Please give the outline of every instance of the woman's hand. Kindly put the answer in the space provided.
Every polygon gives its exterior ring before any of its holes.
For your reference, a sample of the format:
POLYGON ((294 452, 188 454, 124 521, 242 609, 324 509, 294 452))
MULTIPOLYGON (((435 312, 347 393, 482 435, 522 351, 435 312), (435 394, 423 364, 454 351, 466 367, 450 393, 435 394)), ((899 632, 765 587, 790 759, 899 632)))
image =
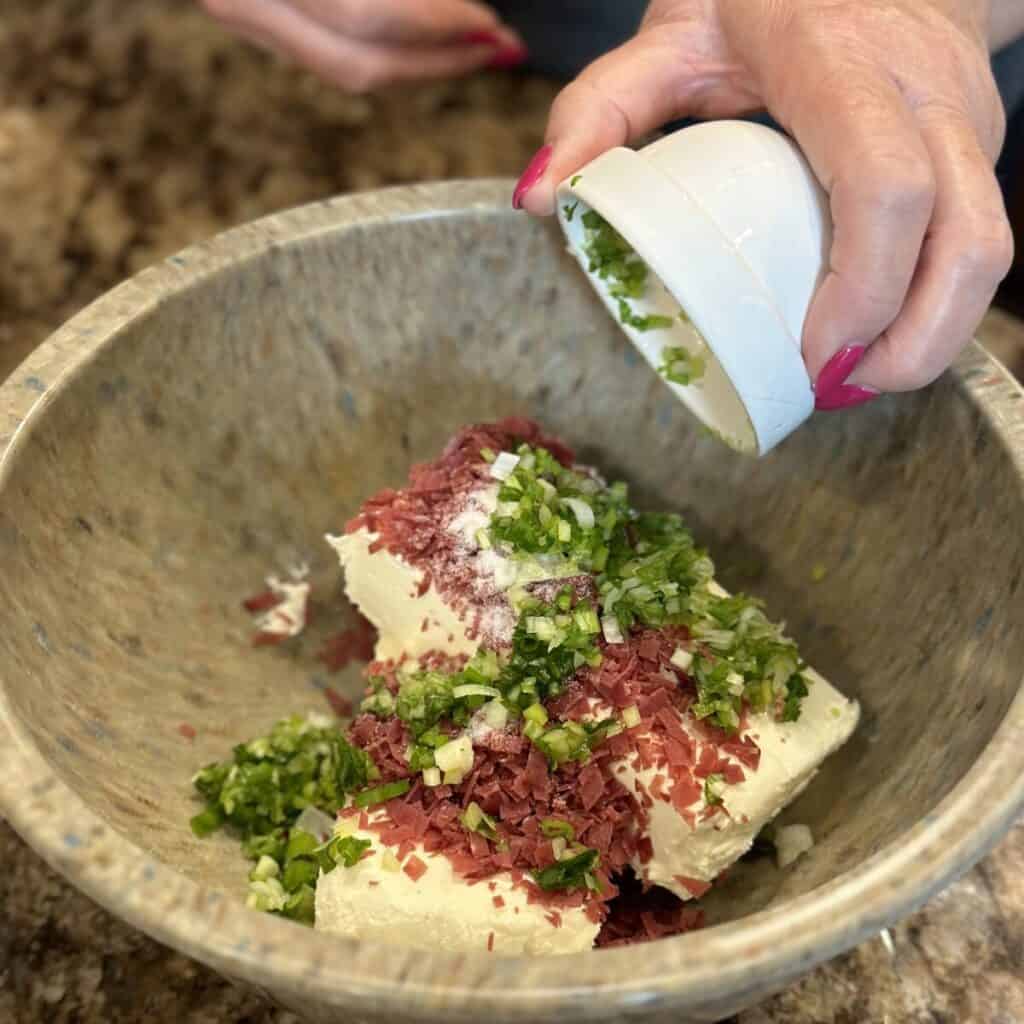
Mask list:
POLYGON ((551 113, 546 146, 534 159, 516 190, 515 204, 540 215, 552 212, 555 185, 605 150, 637 138, 684 114, 707 118, 731 116, 766 107, 800 145, 829 196, 835 228, 829 272, 811 304, 802 347, 820 408, 835 409, 866 402, 879 391, 905 391, 929 384, 946 369, 972 335, 1013 259, 1012 237, 993 167, 1004 138, 1005 117, 990 69, 986 38, 989 3, 969 0, 654 0, 637 37, 587 68, 558 98, 551 113))
POLYGON ((521 63, 527 54, 519 37, 502 23, 489 7, 471 0, 202 0, 203 6, 219 20, 255 43, 282 52, 345 90, 358 93, 403 80, 456 76, 487 66, 508 67, 521 63))

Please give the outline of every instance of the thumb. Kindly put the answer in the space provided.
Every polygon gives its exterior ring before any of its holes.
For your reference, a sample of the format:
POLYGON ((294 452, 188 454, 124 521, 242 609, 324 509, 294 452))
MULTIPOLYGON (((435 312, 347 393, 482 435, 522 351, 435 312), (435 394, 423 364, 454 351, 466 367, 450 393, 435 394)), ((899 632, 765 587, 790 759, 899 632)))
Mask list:
POLYGON ((533 159, 520 180, 513 198, 513 205, 539 215, 552 214, 555 204, 555 188, 560 182, 601 153, 644 135, 670 120, 680 106, 672 85, 680 76, 679 54, 675 49, 648 41, 643 33, 590 65, 558 95, 552 107, 545 136, 546 145, 533 159))

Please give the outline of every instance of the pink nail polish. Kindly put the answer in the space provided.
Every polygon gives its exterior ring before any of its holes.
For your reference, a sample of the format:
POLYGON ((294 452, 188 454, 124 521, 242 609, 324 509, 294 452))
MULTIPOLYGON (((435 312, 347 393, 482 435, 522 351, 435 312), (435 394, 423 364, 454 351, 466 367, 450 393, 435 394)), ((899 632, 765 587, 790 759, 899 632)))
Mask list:
POLYGON ((834 389, 844 384, 862 359, 866 351, 866 346, 845 346, 835 353, 821 371, 816 381, 814 390, 818 396, 826 396, 834 389))
POLYGON ((474 45, 500 47, 502 42, 497 33, 490 30, 478 30, 461 35, 458 41, 466 45, 474 45))
POLYGON ((815 402, 815 408, 820 411, 836 411, 862 405, 879 397, 879 392, 872 389, 854 385, 839 384, 827 393, 820 393, 815 402))
POLYGON ((552 147, 549 143, 538 150, 530 161, 519 180, 514 191, 512 204, 514 209, 521 209, 523 199, 529 191, 543 176, 549 166, 552 154, 552 147))
POLYGON ((528 52, 524 47, 516 46, 502 48, 492 59, 488 65, 490 68, 499 70, 515 68, 523 64, 526 60, 528 56, 528 52))

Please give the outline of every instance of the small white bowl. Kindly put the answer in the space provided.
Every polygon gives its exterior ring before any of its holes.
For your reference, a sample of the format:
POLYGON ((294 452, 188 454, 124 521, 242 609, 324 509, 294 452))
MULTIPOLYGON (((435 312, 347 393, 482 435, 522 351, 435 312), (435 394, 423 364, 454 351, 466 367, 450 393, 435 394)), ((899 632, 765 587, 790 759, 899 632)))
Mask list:
POLYGON ((590 271, 583 215, 592 208, 622 236, 650 269, 644 297, 627 300, 634 316, 662 315, 672 318, 672 326, 643 330, 622 323, 625 333, 655 370, 664 364, 664 349, 677 346, 705 359, 704 375, 689 385, 665 382, 705 425, 736 449, 762 456, 808 419, 814 408, 814 391, 801 354, 801 337, 808 307, 827 265, 832 232, 827 199, 798 148, 781 132, 749 122, 719 121, 687 127, 636 151, 619 147, 603 154, 558 187, 558 217, 573 252, 607 307, 621 324, 619 301, 606 281, 590 271))

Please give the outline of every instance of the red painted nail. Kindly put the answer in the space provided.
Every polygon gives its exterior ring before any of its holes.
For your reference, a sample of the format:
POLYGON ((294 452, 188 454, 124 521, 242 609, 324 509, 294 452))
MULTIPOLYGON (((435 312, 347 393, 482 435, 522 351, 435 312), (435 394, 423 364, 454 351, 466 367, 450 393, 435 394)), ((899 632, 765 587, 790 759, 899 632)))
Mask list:
POLYGON ((514 68, 523 64, 529 55, 525 47, 516 46, 502 48, 487 65, 491 68, 500 70, 514 68))
POLYGON ((872 389, 854 385, 839 384, 827 393, 819 394, 815 402, 815 408, 820 411, 836 411, 862 405, 879 397, 879 392, 872 389))
POLYGON ((499 47, 502 46, 502 41, 496 32, 489 30, 478 30, 472 32, 466 33, 460 37, 458 41, 466 45, 475 45, 499 47))
POLYGON ((821 371, 815 384, 815 392, 821 396, 825 396, 834 389, 844 384, 863 357, 867 348, 863 346, 845 346, 834 354, 821 371))
POLYGON ((552 154, 552 147, 549 143, 536 152, 521 176, 514 191, 512 204, 515 209, 521 209, 523 199, 529 191, 543 176, 549 166, 552 154))

